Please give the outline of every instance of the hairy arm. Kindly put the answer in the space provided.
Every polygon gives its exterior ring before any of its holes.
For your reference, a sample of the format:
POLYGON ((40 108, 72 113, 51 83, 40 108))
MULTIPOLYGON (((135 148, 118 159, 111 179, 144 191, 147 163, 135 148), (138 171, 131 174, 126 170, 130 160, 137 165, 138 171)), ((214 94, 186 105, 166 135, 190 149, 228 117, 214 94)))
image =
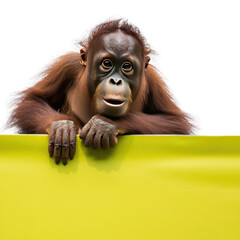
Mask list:
POLYGON ((14 115, 12 121, 14 121, 13 125, 18 127, 20 133, 31 134, 47 134, 49 130, 50 126, 53 121, 66 120, 72 120, 70 117, 64 114, 58 112, 54 109, 46 102, 43 100, 39 98, 40 99, 30 100, 26 100, 22 102, 21 103, 19 107, 15 110, 14 115))
POLYGON ((184 115, 157 114, 151 114, 153 115, 139 112, 134 113, 130 113, 122 119, 115 121, 116 125, 120 132, 126 133, 141 134, 191 134, 191 125, 185 117, 184 115))
POLYGON ((61 110, 64 105, 66 100, 66 94, 68 90, 72 85, 81 72, 80 57, 79 53, 70 53, 58 59, 44 74, 43 79, 34 86, 24 91, 21 95, 10 119, 10 126, 14 126, 17 127, 20 133, 35 134, 49 134, 49 152, 50 156, 54 156, 56 163, 59 163, 61 159, 65 165, 69 158, 72 158, 75 152, 76 142, 77 120, 67 112, 61 110))
POLYGON ((63 113, 60 113, 65 101, 66 92, 70 88, 78 74, 80 69, 79 58, 79 53, 71 53, 60 58, 48 69, 44 73, 44 78, 34 86, 28 89, 21 93, 21 96, 18 100, 15 108, 10 118, 9 122, 11 127, 17 127, 20 133, 28 133, 32 134, 37 133, 47 133, 47 130, 53 121, 64 120, 73 120, 72 118, 63 113))

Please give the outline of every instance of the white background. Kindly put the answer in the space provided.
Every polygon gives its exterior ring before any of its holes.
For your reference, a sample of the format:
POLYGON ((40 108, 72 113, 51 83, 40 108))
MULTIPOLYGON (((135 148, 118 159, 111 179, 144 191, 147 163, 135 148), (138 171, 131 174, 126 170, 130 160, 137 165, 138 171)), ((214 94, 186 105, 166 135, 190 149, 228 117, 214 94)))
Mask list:
POLYGON ((167 0, 163 1, 98 0, 94 1, 53 1, 49 0, 33 1, 20 0, 22 1, 3 1, 0 5, 0 73, 1 82, 0 93, 0 133, 14 133, 14 130, 3 129, 11 110, 9 105, 16 93, 32 85, 39 79, 38 74, 58 56, 71 51, 80 51, 76 44, 82 37, 86 37, 90 30, 97 24, 108 19, 125 18, 138 27, 146 38, 150 45, 158 54, 152 57, 151 63, 155 64, 161 72, 175 99, 182 109, 192 116, 197 127, 196 134, 203 135, 240 135, 240 88, 240 4, 238 0, 215 1, 211 0, 191 1, 184 0, 178 1, 167 0))

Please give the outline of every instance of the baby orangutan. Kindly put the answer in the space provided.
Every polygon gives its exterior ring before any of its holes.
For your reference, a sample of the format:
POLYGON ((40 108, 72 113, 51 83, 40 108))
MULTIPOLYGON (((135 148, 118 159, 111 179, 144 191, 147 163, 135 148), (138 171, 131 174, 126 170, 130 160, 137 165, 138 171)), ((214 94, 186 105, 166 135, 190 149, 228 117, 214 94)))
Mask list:
POLYGON ((106 22, 97 26, 92 32, 88 38, 80 43, 82 47, 79 53, 71 53, 61 57, 46 71, 42 80, 32 87, 23 92, 10 120, 10 125, 18 127, 20 133, 39 134, 49 134, 49 154, 54 157, 56 163, 62 161, 64 165, 74 156, 76 145, 76 134, 80 132, 80 138, 84 140, 87 147, 100 148, 109 148, 117 144, 117 136, 124 133, 147 134, 191 134, 191 127, 187 115, 179 109, 173 101, 162 79, 153 66, 149 64, 151 51, 138 29, 122 19, 106 22))

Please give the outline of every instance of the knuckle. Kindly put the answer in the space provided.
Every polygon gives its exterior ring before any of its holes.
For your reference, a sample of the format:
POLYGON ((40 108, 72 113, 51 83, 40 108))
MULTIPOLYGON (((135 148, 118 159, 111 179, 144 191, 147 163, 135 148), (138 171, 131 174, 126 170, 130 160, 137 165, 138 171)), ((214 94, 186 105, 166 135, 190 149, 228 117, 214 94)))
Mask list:
POLYGON ((62 145, 62 151, 67 151, 69 149, 69 145, 62 145))
POLYGON ((62 144, 61 145, 62 139, 60 138, 56 138, 55 141, 55 145, 61 146, 62 144))
POLYGON ((60 145, 62 144, 55 144, 54 148, 56 151, 60 150, 62 146, 60 145))
POLYGON ((48 146, 49 148, 53 148, 54 146, 54 144, 53 143, 49 143, 48 146))

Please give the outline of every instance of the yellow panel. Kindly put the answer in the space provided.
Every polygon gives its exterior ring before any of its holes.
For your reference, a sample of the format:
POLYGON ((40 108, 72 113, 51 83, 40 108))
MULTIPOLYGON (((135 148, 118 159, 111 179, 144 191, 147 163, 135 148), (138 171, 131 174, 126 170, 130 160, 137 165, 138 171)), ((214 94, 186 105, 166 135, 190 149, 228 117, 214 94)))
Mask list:
POLYGON ((159 240, 240 240, 240 137, 162 136, 121 136, 118 145, 109 151, 86 149, 78 138, 76 157, 66 165, 56 165, 52 159, 48 157, 47 148, 48 141, 47 136, 10 135, 12 136, 0 136, 0 239, 4 240, 67 239, 96 240, 100 239, 109 240, 140 239, 159 240))

